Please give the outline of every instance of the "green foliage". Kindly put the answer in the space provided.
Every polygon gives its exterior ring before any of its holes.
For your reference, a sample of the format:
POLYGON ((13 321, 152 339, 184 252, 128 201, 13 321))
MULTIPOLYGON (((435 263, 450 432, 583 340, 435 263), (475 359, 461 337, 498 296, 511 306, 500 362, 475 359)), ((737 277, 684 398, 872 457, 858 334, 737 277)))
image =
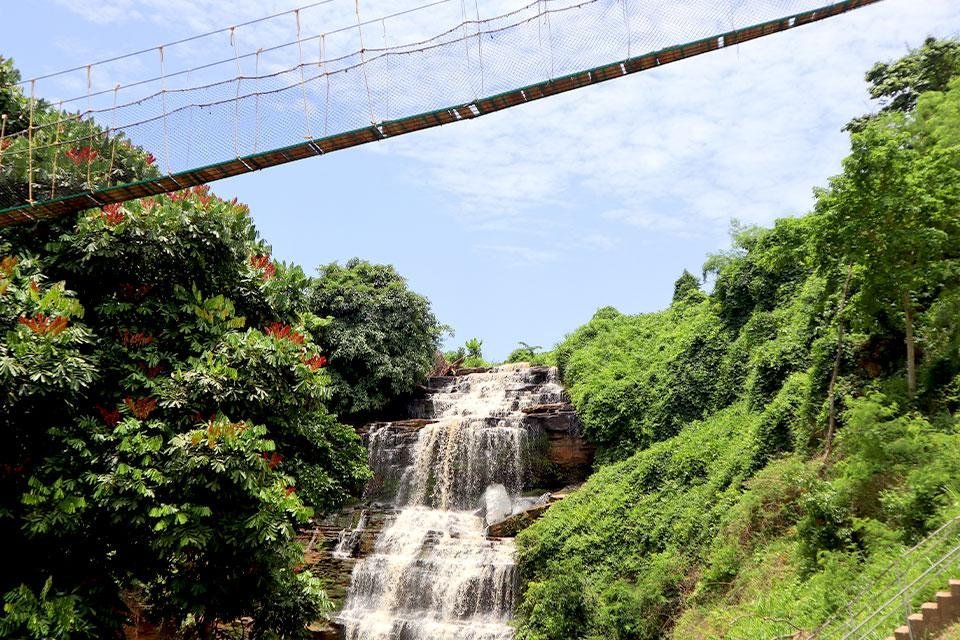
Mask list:
POLYGON ((425 298, 407 288, 405 280, 389 265, 377 265, 353 258, 343 266, 333 263, 322 267, 311 288, 309 307, 319 317, 330 316, 332 321, 317 331, 317 341, 330 356, 329 367, 331 374, 332 405, 339 414, 355 419, 383 409, 412 391, 433 367, 435 354, 445 328, 438 324, 425 298))
POLYGON ((820 257, 825 264, 854 264, 857 282, 853 303, 862 324, 882 323, 905 332, 907 384, 911 393, 916 390, 915 326, 917 313, 923 312, 930 297, 938 294, 946 282, 955 277, 955 263, 960 254, 960 218, 955 214, 960 204, 960 146, 951 145, 952 139, 944 134, 945 122, 960 127, 960 113, 933 113, 938 105, 951 105, 960 97, 941 97, 925 107, 926 117, 915 119, 896 112, 873 120, 852 138, 853 151, 844 161, 844 172, 831 180, 830 189, 819 192, 815 216, 820 257))
MULTIPOLYGON (((590 322, 568 336, 556 349, 556 361, 590 439, 601 448, 601 459, 623 458, 640 447, 676 434, 686 423, 703 418, 734 401, 741 390, 756 410, 774 398, 791 374, 804 371, 810 366, 809 350, 824 314, 824 281, 813 273, 808 236, 810 225, 806 220, 781 220, 772 230, 740 229, 734 235, 735 250, 711 260, 707 268, 716 275, 715 291, 709 299, 697 289, 689 289, 665 311, 628 317, 611 308, 600 309, 590 322)), ((806 396, 793 402, 806 405, 809 401, 806 396)), ((792 450, 793 441, 776 450, 792 450)))
MULTIPOLYGON (((960 44, 957 40, 928 38, 921 47, 913 50, 907 55, 893 62, 877 62, 867 73, 865 78, 869 85, 870 97, 881 102, 881 112, 907 112, 914 109, 922 93, 945 91, 952 79, 960 75, 960 44)), ((850 131, 861 131, 874 116, 863 116, 853 120, 847 127, 850 131)))
POLYGON ((638 639, 659 637, 683 591, 686 573, 707 549, 712 532, 738 498, 740 482, 748 476, 751 462, 741 449, 753 439, 758 419, 740 404, 692 426, 673 438, 656 444, 626 460, 600 468, 579 491, 552 508, 545 517, 517 536, 518 552, 527 587, 519 613, 518 639, 535 640, 578 638, 638 639), (569 619, 551 598, 566 593, 581 617, 569 619))
POLYGON ((525 342, 520 341, 517 348, 511 352, 505 362, 512 363, 526 362, 535 365, 542 365, 549 366, 553 364, 553 354, 549 352, 546 353, 540 352, 543 347, 531 345, 525 342))
POLYGON ((74 595, 52 593, 52 579, 48 578, 37 595, 25 585, 21 585, 5 594, 3 614, 0 618, 0 637, 16 640, 25 640, 31 638, 42 638, 52 640, 69 640, 73 638, 93 638, 90 624, 84 617, 83 605, 81 599, 74 595))
POLYGON ((698 301, 704 298, 703 292, 700 289, 700 283, 698 279, 686 270, 684 270, 683 274, 678 278, 674 285, 673 303, 687 301, 692 299, 698 301))
MULTIPOLYGON (((449 364, 457 363, 460 368, 480 368, 493 366, 493 364, 484 359, 482 352, 483 341, 478 338, 471 338, 466 341, 464 345, 444 353, 444 358, 449 364)), ((532 353, 532 350, 522 351, 522 349, 514 352, 519 354, 532 353)), ((515 362, 526 361, 525 360, 508 360, 508 362, 515 362)), ((533 350, 540 348, 534 347, 533 350)))

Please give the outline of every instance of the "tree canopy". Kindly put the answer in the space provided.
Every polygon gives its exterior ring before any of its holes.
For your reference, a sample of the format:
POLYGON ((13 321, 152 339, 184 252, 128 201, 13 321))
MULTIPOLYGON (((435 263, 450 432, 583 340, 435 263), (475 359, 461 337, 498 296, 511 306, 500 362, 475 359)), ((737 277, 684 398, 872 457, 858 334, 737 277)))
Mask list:
POLYGON ((377 265, 355 258, 342 265, 332 263, 322 267, 310 290, 309 309, 318 316, 332 319, 317 331, 318 342, 328 353, 333 408, 341 415, 353 419, 382 410, 399 397, 410 394, 432 368, 444 329, 437 321, 426 298, 410 290, 405 281, 390 265, 377 265))

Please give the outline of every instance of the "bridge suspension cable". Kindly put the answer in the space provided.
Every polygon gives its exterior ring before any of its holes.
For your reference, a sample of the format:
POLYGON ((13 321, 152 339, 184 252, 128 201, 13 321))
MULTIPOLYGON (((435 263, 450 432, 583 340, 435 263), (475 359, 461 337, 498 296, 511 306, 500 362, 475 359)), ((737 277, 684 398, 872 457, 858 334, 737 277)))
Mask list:
POLYGON ((464 0, 436 0, 373 18, 363 17, 361 0, 322 0, 294 9, 97 62, 31 78, 1 91, 16 92, 24 108, 17 122, 5 117, 0 124, 0 225, 36 219, 170 191, 435 126, 462 121, 559 93, 645 70, 835 16, 881 0, 847 0, 821 6, 822 0, 536 0, 507 13, 482 19, 476 0, 470 16, 464 0), (78 77, 86 91, 51 105, 38 100, 76 86, 78 77), (155 70, 131 77, 129 68, 155 70), (453 25, 437 34, 437 24, 453 25))

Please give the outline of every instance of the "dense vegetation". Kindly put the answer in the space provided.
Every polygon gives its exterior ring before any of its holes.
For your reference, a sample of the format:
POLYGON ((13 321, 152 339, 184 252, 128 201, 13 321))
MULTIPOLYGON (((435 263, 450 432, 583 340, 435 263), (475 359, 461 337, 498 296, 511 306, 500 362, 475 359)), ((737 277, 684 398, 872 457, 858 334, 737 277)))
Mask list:
MULTIPOLYGON (((227 632, 257 638, 303 637, 306 623, 322 617, 329 607, 319 580, 302 569, 303 554, 294 533, 312 514, 336 508, 362 485, 369 473, 359 437, 332 412, 370 408, 409 391, 431 366, 439 330, 424 299, 410 292, 392 269, 354 261, 342 269, 330 264, 315 282, 298 267, 276 262, 252 225, 247 207, 196 188, 0 231, 0 539, 4 540, 4 567, 0 575, 0 636, 14 638, 112 638, 138 619, 161 623, 185 636, 213 637, 227 632)), ((0 103, 13 114, 27 102, 9 80, 17 75, 8 61, 1 61, 0 103)), ((132 146, 127 150, 133 171, 150 171, 150 157, 132 146)), ((74 172, 64 180, 82 180, 89 168, 67 160, 56 171, 74 172)), ((6 171, 3 184, 22 190, 24 175, 6 171)), ((35 107, 35 119, 62 116, 42 102, 35 107)))
POLYGON ((436 320, 426 299, 407 288, 404 279, 389 265, 376 265, 354 258, 342 266, 334 263, 321 267, 319 276, 311 285, 309 307, 316 315, 333 319, 318 331, 318 342, 330 354, 329 367, 334 408, 343 416, 357 417, 382 410, 397 398, 402 398, 424 379, 425 374, 432 369, 444 328, 436 320))
POLYGON ((960 407, 960 83, 960 42, 929 41, 901 61, 876 66, 868 75, 873 97, 883 99, 884 111, 852 122, 851 153, 807 217, 780 220, 770 229, 734 227, 732 250, 708 258, 704 272, 714 283, 708 295, 687 272, 677 281, 673 303, 663 312, 629 317, 607 307, 560 343, 554 355, 590 438, 599 446, 601 467, 583 488, 518 537, 525 592, 518 613, 519 639, 760 638, 787 637, 801 629, 813 629, 848 599, 859 575, 872 571, 956 512, 960 488, 960 435, 955 414, 960 407))

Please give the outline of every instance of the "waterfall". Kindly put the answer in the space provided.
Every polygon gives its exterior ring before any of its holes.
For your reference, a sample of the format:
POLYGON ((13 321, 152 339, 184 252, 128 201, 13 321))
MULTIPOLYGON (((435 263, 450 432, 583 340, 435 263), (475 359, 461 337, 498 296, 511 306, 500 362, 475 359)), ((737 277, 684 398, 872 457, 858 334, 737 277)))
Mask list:
POLYGON ((564 401, 565 396, 554 369, 509 364, 484 373, 431 380, 431 392, 414 408, 414 417, 421 420, 414 435, 398 423, 382 423, 368 433, 369 460, 378 482, 375 487, 378 498, 399 511, 378 537, 371 554, 359 561, 353 571, 346 603, 337 620, 344 626, 347 640, 508 640, 514 636, 510 623, 517 584, 513 539, 488 539, 485 526, 532 502, 520 496, 531 479, 541 433, 526 419, 523 408, 564 401))
POLYGON ((341 531, 337 544, 332 552, 332 557, 340 559, 346 559, 351 557, 360 540, 363 531, 367 524, 367 510, 361 510, 357 524, 352 530, 348 529, 341 531))

